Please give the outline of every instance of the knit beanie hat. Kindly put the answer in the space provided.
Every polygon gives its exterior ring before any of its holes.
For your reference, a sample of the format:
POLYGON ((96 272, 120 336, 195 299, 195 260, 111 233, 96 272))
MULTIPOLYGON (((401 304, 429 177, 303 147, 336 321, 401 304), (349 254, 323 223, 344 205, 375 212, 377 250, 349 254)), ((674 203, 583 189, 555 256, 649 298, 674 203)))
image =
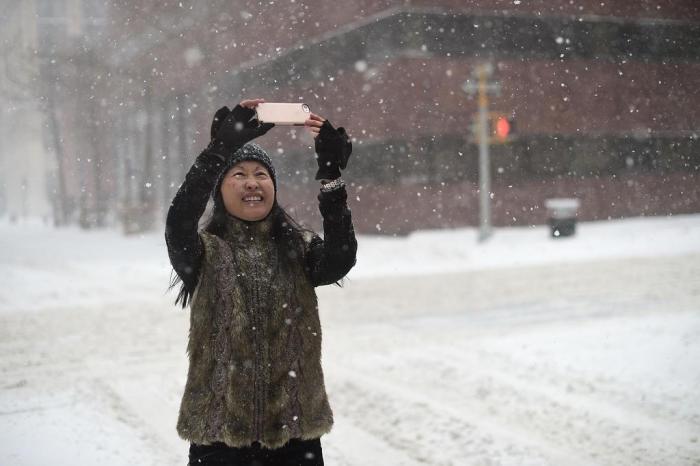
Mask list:
POLYGON ((247 143, 230 156, 225 162, 220 175, 217 181, 215 189, 218 191, 225 175, 232 167, 241 162, 246 161, 255 161, 261 163, 268 171, 273 182, 276 191, 277 188, 276 181, 276 173, 269 155, 259 145, 252 143, 247 143))

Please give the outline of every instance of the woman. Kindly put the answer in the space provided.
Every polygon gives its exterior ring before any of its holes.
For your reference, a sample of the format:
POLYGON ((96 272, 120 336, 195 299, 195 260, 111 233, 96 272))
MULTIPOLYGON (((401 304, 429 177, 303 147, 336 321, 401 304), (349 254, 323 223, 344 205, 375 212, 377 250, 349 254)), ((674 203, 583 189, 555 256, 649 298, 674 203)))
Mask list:
POLYGON ((321 365, 321 329, 314 286, 334 283, 343 278, 355 263, 356 243, 344 184, 340 177, 351 151, 351 144, 343 128, 336 129, 326 120, 312 113, 305 125, 314 135, 319 168, 315 178, 322 182, 318 199, 324 227, 324 239, 300 227, 277 202, 275 170, 267 153, 250 141, 270 130, 275 125, 258 123, 253 110, 263 99, 244 100, 231 111, 226 106, 217 112, 211 127, 212 142, 197 158, 174 199, 168 213, 165 236, 171 263, 178 276, 171 286, 183 282, 176 303, 190 304, 189 369, 177 425, 179 435, 190 442, 190 465, 323 465, 320 437, 331 430, 333 415, 327 399, 321 365), (213 199, 212 219, 200 232, 197 225, 210 195, 213 199))

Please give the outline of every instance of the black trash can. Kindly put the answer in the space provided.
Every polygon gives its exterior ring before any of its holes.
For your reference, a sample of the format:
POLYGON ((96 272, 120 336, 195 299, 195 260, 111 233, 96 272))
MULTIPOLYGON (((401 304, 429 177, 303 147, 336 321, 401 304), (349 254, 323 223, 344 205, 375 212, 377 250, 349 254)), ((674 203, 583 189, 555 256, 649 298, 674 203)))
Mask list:
POLYGON ((576 228, 576 219, 578 208, 580 204, 580 200, 573 198, 554 198, 545 200, 545 205, 547 210, 550 229, 550 233, 553 238, 557 238, 574 236, 576 228))

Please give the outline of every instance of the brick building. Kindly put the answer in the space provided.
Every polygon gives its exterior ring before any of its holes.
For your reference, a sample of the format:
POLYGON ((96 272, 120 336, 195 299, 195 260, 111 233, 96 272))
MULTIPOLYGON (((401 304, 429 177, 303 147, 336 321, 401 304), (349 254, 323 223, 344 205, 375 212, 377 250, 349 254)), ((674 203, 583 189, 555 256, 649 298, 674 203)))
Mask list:
MULTIPOLYGON (((700 6, 692 1, 406 1, 353 1, 345 2, 268 2, 261 4, 226 2, 217 7, 187 1, 139 7, 124 1, 110 12, 111 24, 105 43, 111 66, 125 77, 113 86, 107 99, 131 109, 115 115, 122 121, 145 109, 149 124, 138 129, 142 143, 133 147, 135 161, 150 160, 160 178, 155 185, 163 210, 196 153, 208 143, 208 126, 214 110, 224 104, 234 105, 243 96, 261 96, 270 101, 303 101, 336 124, 347 126, 355 140, 355 149, 345 177, 354 184, 352 206, 359 232, 404 233, 415 229, 475 225, 478 218, 478 150, 470 130, 477 102, 460 88, 479 63, 492 62, 501 91, 491 98, 491 108, 514 116, 518 130, 508 143, 492 147, 493 213, 495 225, 524 225, 545 222, 544 199, 569 195, 581 199, 581 220, 700 212, 698 121, 700 106, 700 6), (157 155, 150 158, 138 156, 144 146, 157 155)), ((277 128, 260 142, 274 155, 280 174, 282 204, 296 207, 295 214, 313 225, 317 222, 310 137, 297 130, 277 128)))

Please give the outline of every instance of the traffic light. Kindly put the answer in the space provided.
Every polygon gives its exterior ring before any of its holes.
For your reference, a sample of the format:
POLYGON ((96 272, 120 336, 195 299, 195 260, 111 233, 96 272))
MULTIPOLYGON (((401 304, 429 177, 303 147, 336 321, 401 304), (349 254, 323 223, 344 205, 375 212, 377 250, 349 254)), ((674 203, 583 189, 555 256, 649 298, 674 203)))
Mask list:
POLYGON ((492 113, 490 120, 490 133, 495 142, 500 142, 502 143, 508 140, 514 132, 515 128, 515 122, 513 117, 500 113, 492 113))
MULTIPOLYGON (((515 118, 504 113, 498 112, 489 112, 486 132, 488 136, 488 144, 502 144, 511 140, 515 130, 515 118)), ((479 116, 477 112, 473 117, 471 126, 471 130, 475 141, 478 143, 480 133, 479 116)))

